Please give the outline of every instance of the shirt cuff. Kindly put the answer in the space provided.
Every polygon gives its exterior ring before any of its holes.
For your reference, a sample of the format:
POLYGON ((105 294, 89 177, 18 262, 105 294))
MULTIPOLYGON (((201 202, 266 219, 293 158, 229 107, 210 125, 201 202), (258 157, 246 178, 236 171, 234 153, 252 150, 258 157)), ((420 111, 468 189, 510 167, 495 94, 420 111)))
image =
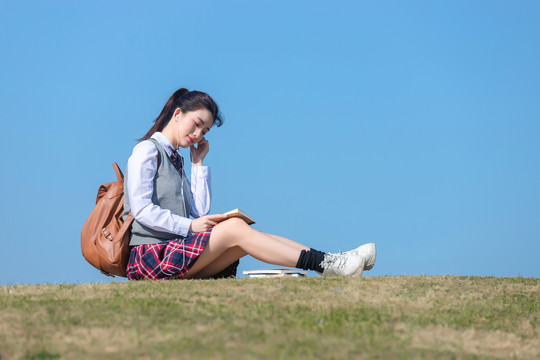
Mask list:
POLYGON ((192 176, 196 177, 199 179, 206 179, 210 177, 210 167, 208 166, 192 166, 191 169, 192 176))
POLYGON ((174 233, 181 236, 186 237, 188 236, 190 227, 193 220, 188 218, 176 215, 173 214, 174 224, 175 224, 174 233))

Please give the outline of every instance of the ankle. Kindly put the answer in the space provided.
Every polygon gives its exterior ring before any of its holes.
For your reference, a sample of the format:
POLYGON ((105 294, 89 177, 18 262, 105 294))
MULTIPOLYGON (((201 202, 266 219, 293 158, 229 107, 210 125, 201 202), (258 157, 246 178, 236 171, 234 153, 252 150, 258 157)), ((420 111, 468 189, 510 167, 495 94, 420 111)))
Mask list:
POLYGON ((318 272, 322 272, 324 270, 321 266, 326 254, 320 251, 310 248, 312 249, 306 250, 301 250, 301 252, 295 267, 305 270, 313 270, 318 272))

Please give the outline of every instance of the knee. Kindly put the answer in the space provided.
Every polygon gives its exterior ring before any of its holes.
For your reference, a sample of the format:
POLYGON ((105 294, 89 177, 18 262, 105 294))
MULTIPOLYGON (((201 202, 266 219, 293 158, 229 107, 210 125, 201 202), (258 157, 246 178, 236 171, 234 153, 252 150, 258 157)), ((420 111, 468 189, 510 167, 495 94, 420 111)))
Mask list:
POLYGON ((232 234, 236 233, 240 231, 246 227, 250 227, 241 219, 237 218, 230 218, 216 225, 212 231, 214 233, 216 232, 220 234, 232 234))

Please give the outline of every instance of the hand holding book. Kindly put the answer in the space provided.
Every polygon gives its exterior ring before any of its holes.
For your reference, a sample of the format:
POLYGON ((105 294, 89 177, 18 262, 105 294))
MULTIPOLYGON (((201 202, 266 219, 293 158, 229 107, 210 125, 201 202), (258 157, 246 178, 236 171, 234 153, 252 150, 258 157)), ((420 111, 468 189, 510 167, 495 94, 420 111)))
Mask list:
POLYGON ((217 224, 217 223, 222 221, 226 219, 226 216, 223 214, 215 214, 209 215, 202 216, 196 219, 192 220, 189 230, 190 233, 196 233, 205 231, 211 228, 217 224))

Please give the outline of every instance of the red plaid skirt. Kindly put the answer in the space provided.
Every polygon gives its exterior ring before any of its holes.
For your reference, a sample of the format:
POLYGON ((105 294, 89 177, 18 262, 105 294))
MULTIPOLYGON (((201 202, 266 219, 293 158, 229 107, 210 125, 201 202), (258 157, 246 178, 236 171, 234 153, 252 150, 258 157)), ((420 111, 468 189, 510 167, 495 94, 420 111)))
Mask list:
POLYGON ((207 244, 212 228, 202 232, 193 234, 183 239, 176 239, 156 244, 140 245, 136 246, 131 250, 129 263, 127 269, 127 275, 129 280, 139 280, 146 279, 157 280, 178 279, 183 278, 188 271, 195 262, 207 244))

